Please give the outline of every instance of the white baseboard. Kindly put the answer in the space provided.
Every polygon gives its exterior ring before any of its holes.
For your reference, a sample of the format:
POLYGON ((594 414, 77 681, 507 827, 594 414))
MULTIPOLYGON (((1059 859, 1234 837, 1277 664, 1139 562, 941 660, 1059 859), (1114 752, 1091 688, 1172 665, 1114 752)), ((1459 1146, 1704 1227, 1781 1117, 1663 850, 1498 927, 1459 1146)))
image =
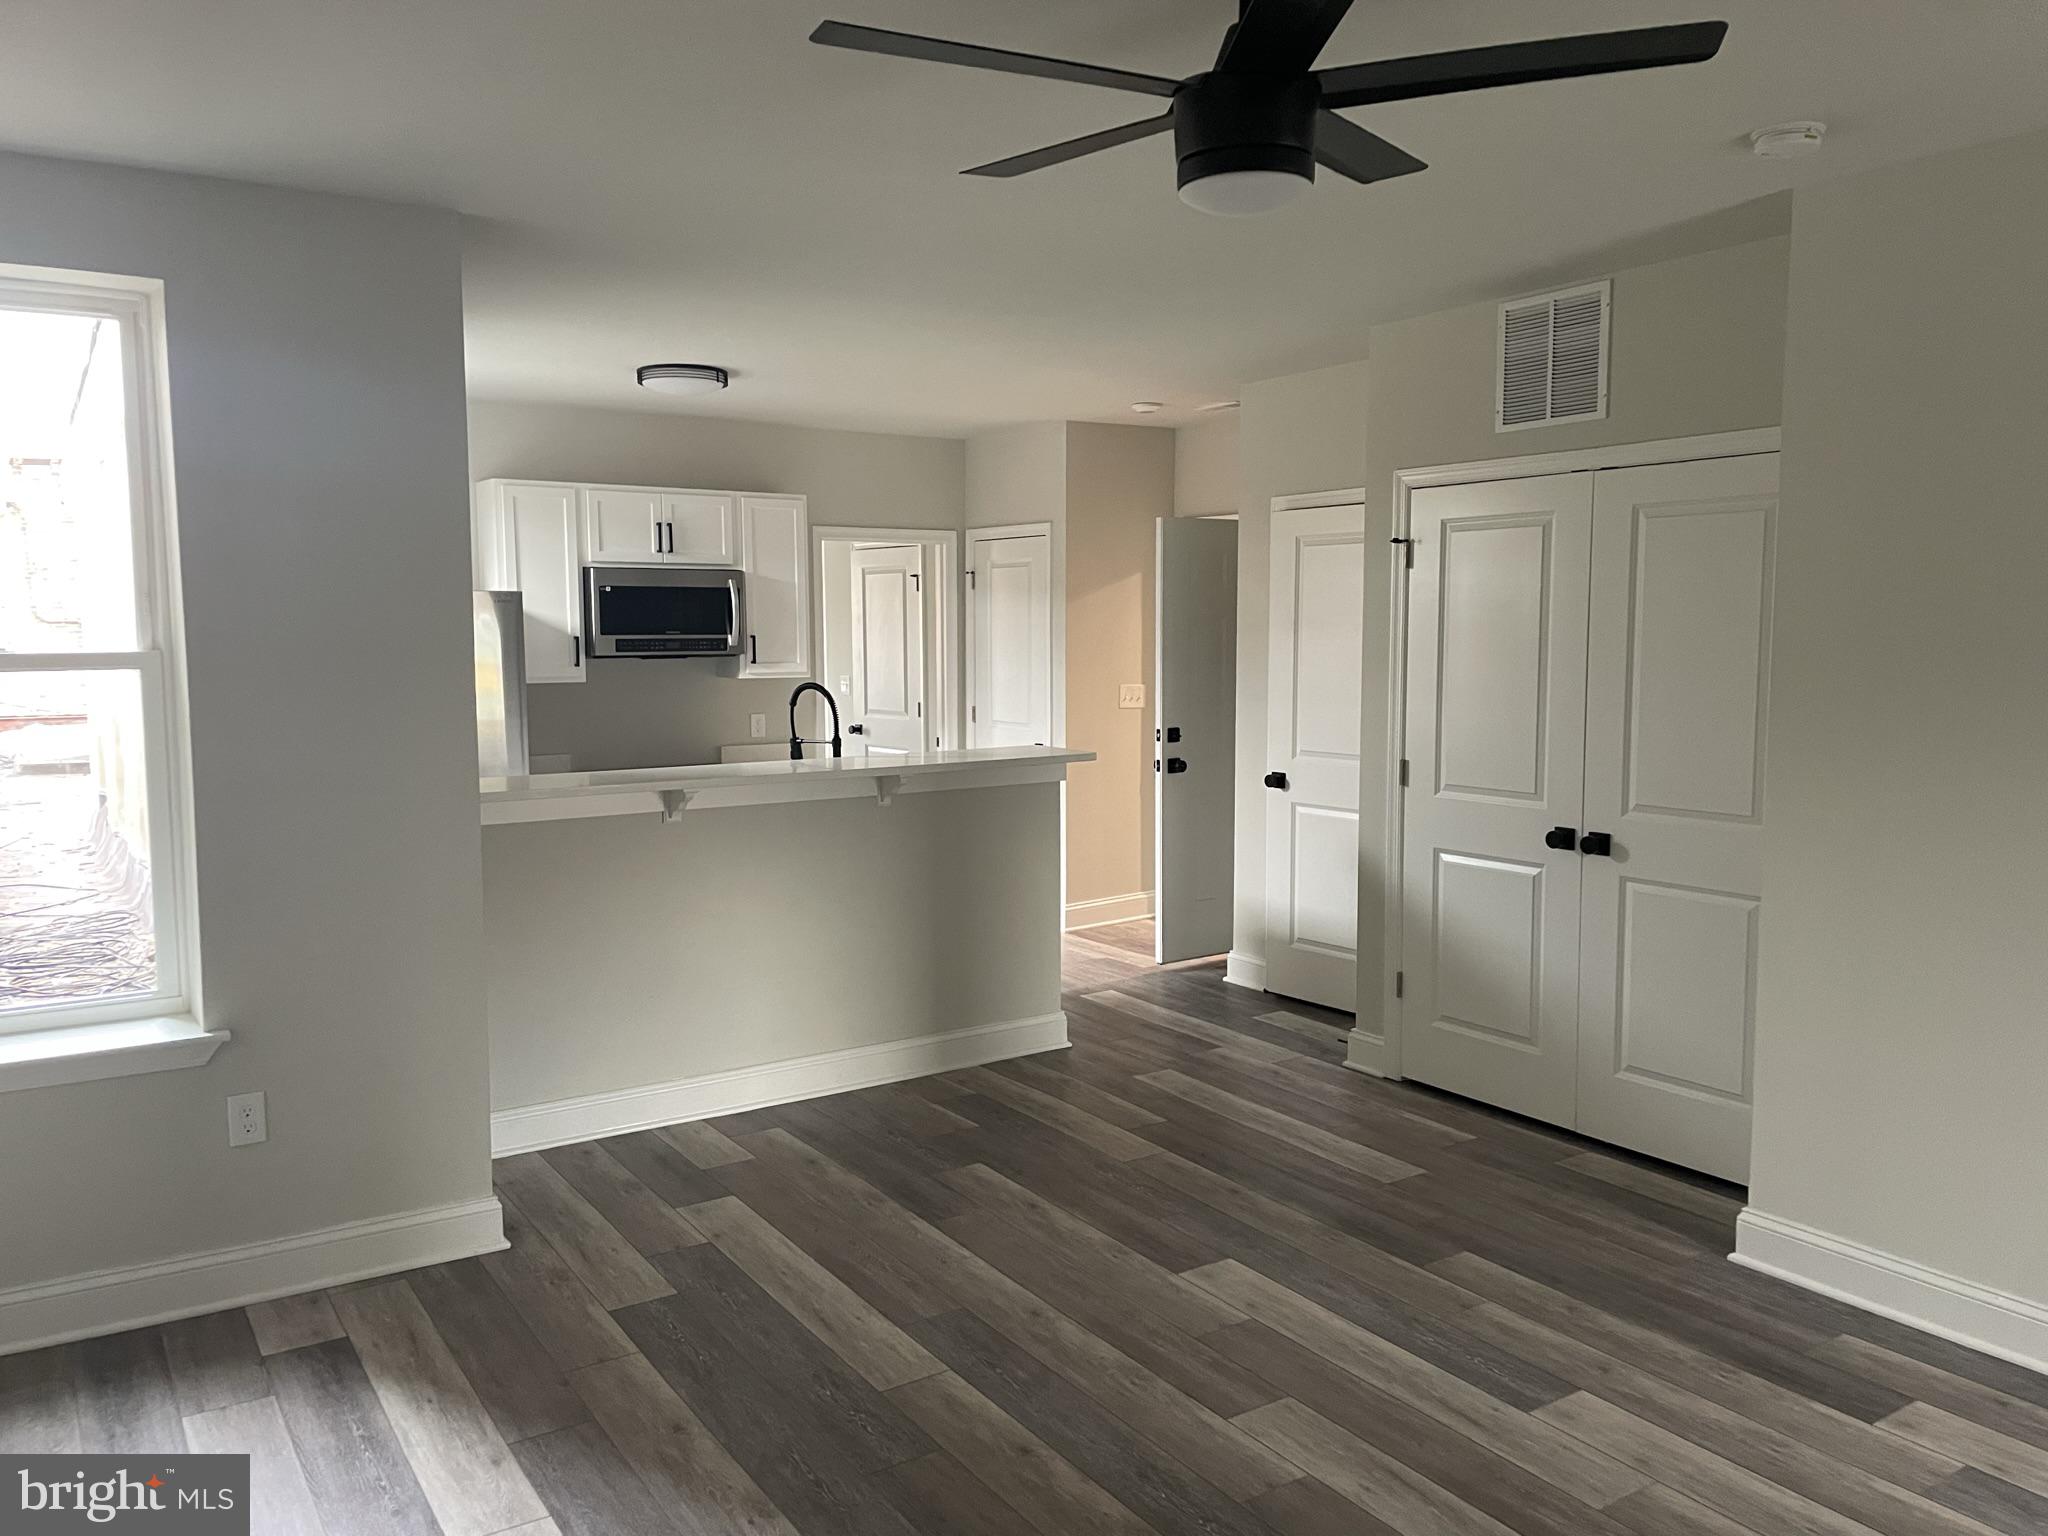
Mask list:
POLYGON ((1064 907, 1064 928, 1068 932, 1148 918, 1154 916, 1154 895, 1150 890, 1128 894, 1069 903, 1064 907))
POLYGON ((496 1197, 485 1198, 139 1265, 114 1268, 0 1291, 0 1355, 159 1323, 504 1249, 501 1209, 496 1197))
POLYGON ((1391 1080, 1399 1080, 1400 1074, 1393 1068, 1387 1040, 1382 1036, 1371 1035, 1355 1029, 1347 1036, 1345 1067, 1370 1075, 1391 1080))
POLYGON ((2048 1307, 1807 1226, 1749 1208, 1739 1214, 1735 1263, 2044 1373, 2048 1373, 2048 1307))
POLYGON ((1266 966, 1264 959, 1245 955, 1233 949, 1226 955, 1225 981, 1254 990, 1264 991, 1266 966))
POLYGON ((1055 1013, 796 1058, 694 1078, 494 1111, 491 1117, 492 1154, 497 1157, 801 1100, 1061 1048, 1068 1044, 1066 1014, 1055 1013))

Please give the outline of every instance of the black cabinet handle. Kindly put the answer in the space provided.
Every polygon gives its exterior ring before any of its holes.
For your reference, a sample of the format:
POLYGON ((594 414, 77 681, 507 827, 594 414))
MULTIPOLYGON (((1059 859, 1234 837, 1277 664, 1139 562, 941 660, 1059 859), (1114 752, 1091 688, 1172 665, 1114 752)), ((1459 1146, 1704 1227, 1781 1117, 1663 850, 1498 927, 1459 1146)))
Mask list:
POLYGON ((1603 857, 1612 857, 1612 834, 1601 832, 1588 832, 1580 839, 1579 850, 1583 855, 1603 857))
POLYGON ((758 664, 758 636, 750 634, 749 638, 750 648, 750 664, 758 664))
POLYGON ((1267 773, 1264 778, 1264 783, 1267 788, 1285 791, 1289 786, 1288 776, 1284 772, 1274 771, 1267 773))
POLYGON ((1177 757, 1171 757, 1166 760, 1166 773, 1171 774, 1177 774, 1186 772, 1188 768, 1187 760, 1177 757))
POLYGON ((1577 845, 1578 835, 1576 827, 1558 826, 1547 833, 1544 840, 1547 848, 1558 851, 1573 851, 1577 845))
POLYGON ((573 653, 572 668, 581 668, 581 648, 580 635, 572 636, 573 653))

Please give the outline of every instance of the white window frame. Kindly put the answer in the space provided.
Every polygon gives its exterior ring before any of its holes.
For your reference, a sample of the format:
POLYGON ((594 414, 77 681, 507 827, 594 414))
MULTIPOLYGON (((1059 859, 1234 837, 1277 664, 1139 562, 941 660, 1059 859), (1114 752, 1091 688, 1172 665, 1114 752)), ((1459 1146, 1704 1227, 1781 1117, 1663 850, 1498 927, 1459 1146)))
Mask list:
POLYGON ((0 265, 0 308, 82 315, 114 321, 121 343, 136 614, 136 649, 107 651, 0 653, 0 672, 69 671, 133 672, 138 676, 143 726, 158 988, 145 997, 12 1009, 0 1015, 0 1040, 29 1033, 157 1019, 196 1027, 202 1018, 186 676, 171 473, 167 374, 165 370, 162 284, 156 280, 0 265))

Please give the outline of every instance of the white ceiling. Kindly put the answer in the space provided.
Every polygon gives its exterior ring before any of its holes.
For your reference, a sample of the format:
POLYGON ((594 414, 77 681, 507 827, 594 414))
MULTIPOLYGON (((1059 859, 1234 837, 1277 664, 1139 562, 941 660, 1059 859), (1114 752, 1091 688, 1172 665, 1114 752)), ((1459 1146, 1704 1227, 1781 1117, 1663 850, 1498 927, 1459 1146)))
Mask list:
POLYGON ((1230 0, 6 0, 0 7, 0 145, 451 205, 471 216, 466 295, 472 394, 662 410, 631 382, 638 362, 703 359, 734 371, 728 394, 679 408, 710 414, 944 434, 1025 418, 1125 419, 1132 399, 1169 401, 1177 421, 1249 380, 1362 355, 1370 324, 1622 262, 1724 244, 1784 227, 1783 189, 1811 179, 2048 125, 2048 9, 2010 0, 1360 0, 1323 58, 1330 64, 1543 35, 1722 16, 1734 25, 1721 59, 1703 67, 1370 108, 1351 115, 1432 163, 1429 173, 1366 189, 1325 176, 1307 198, 1260 221, 1216 220, 1176 201, 1170 140, 1157 138, 1011 182, 957 176, 961 167, 1150 114, 1158 104, 1108 91, 823 49, 804 39, 824 16, 1181 76, 1206 66, 1236 9, 1230 0), (1830 146, 1816 161, 1774 166, 1745 152, 1749 129, 1797 117, 1829 121, 1830 146))

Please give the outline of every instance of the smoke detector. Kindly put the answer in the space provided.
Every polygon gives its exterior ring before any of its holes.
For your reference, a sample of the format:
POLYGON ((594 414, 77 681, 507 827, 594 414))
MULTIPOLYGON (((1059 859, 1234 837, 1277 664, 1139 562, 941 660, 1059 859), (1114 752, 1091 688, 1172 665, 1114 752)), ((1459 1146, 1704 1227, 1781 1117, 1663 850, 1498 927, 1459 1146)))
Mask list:
POLYGON ((1827 125, 1814 121, 1798 121, 1760 129, 1749 135, 1753 153, 1760 158, 1779 160, 1795 159, 1814 153, 1822 147, 1827 125))

